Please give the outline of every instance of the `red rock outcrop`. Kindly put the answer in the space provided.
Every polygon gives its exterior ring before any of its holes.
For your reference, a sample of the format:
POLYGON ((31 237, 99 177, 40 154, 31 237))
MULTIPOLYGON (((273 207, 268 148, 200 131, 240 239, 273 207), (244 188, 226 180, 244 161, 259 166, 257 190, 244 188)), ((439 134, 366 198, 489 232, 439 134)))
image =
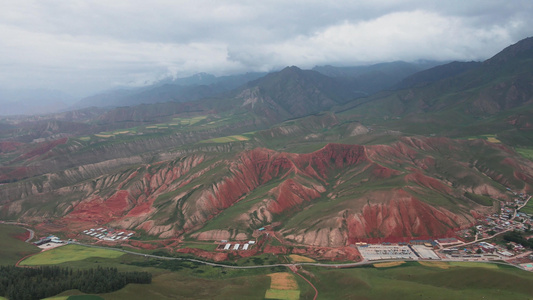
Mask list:
POLYGON ((453 234, 453 231, 467 224, 470 220, 458 216, 442 208, 436 208, 418 200, 402 190, 398 190, 390 195, 394 197, 389 202, 378 204, 369 204, 364 206, 362 213, 349 216, 346 220, 347 224, 348 239, 351 241, 361 239, 377 237, 380 238, 391 238, 425 236, 444 236, 453 234))
POLYGON ((68 138, 63 138, 61 139, 55 140, 50 142, 46 142, 41 144, 36 148, 20 156, 16 159, 17 161, 21 160, 25 160, 33 158, 37 156, 42 155, 46 153, 58 145, 65 144, 68 140, 68 138))

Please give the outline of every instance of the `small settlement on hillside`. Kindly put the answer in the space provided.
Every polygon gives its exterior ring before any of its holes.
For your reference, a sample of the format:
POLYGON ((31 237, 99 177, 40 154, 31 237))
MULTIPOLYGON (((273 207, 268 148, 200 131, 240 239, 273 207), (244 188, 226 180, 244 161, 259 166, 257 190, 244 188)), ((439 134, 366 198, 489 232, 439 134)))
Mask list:
POLYGON ((524 193, 517 193, 509 190, 515 197, 512 201, 502 202, 499 213, 490 215, 478 220, 477 226, 457 232, 458 237, 467 240, 463 242, 457 238, 444 238, 433 240, 413 240, 408 243, 393 244, 389 243, 378 244, 356 243, 355 245, 365 260, 403 259, 408 260, 429 260, 440 259, 464 261, 477 261, 502 260, 516 265, 528 271, 533 271, 533 251, 520 243, 505 240, 498 242, 491 241, 496 237, 513 232, 523 235, 525 240, 533 238, 533 234, 531 230, 533 223, 533 215, 519 211, 527 205, 532 196, 524 193))

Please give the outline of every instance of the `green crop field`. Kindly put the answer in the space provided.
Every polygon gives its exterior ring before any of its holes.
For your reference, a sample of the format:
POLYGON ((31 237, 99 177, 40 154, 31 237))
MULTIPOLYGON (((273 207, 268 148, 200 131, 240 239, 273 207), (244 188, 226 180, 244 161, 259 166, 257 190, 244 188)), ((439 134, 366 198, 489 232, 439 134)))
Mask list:
POLYGON ((139 299, 264 299, 265 291, 269 288, 270 281, 268 277, 259 275, 253 276, 245 276, 227 279, 209 279, 187 276, 184 275, 179 272, 172 272, 154 277, 151 285, 130 284, 118 291, 101 295, 106 299, 128 299, 132 300, 139 299))
POLYGON ((49 265, 58 264, 71 261, 77 261, 92 257, 107 258, 116 258, 122 256, 124 253, 118 251, 87 247, 76 245, 67 245, 46 251, 34 256, 30 257, 22 262, 21 265, 35 266, 38 265, 49 265))
POLYGON ((217 247, 219 245, 212 243, 194 242, 187 242, 189 243, 184 243, 179 246, 182 248, 192 248, 205 250, 210 251, 214 251, 217 247))
POLYGON ((532 161, 533 161, 533 148, 516 148, 515 150, 521 155, 526 158, 532 161))
MULTIPOLYGON (((356 294, 362 299, 496 299, 530 299, 533 295, 533 274, 511 267, 475 263, 463 264, 453 264, 447 269, 427 266, 423 266, 415 262, 409 262, 393 268, 377 268, 369 267, 338 270, 331 270, 315 268, 304 268, 312 272, 314 277, 310 279, 319 291, 319 298, 328 299, 347 299, 356 294)), ((309 291, 301 296, 310 298, 309 291)))
POLYGON ((233 136, 228 136, 215 138, 203 141, 201 142, 204 143, 224 143, 233 142, 246 141, 250 139, 248 136, 242 135, 231 135, 233 136))
POLYGON ((13 265, 19 260, 29 254, 37 253, 41 250, 32 244, 25 242, 14 237, 19 236, 24 236, 26 233, 26 229, 19 227, 11 225, 0 224, 0 265, 13 265))
POLYGON ((101 297, 96 295, 73 295, 71 296, 62 296, 52 297, 44 299, 42 300, 101 300, 105 299, 101 297))
POLYGON ((533 200, 529 200, 525 207, 524 207, 519 211, 527 214, 533 214, 533 200))
POLYGON ((68 297, 67 300, 103 300, 103 298, 99 296, 95 295, 73 295, 68 297))
POLYGON ((473 262, 449 262, 448 264, 451 266, 469 267, 473 268, 473 267, 477 268, 494 269, 499 269, 499 266, 496 264, 479 263, 473 262))
POLYGON ((276 299, 291 300, 295 300, 300 299, 300 291, 298 290, 287 290, 269 289, 265 294, 265 299, 276 299))

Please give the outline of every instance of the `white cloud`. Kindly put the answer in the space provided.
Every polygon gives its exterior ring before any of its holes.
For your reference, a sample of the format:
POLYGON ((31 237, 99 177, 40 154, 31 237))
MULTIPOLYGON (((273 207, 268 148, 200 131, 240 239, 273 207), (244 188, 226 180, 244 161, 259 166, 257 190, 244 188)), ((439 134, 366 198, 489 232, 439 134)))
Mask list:
POLYGON ((383 61, 425 59, 450 60, 486 59, 506 46, 530 35, 533 27, 533 2, 523 0, 509 1, 464 1, 454 0, 442 2, 426 1, 356 1, 340 0, 330 4, 323 1, 169 1, 120 1, 0 0, 0 87, 29 87, 62 89, 82 93, 108 88, 116 84, 144 83, 169 75, 185 76, 198 72, 208 72, 219 74, 259 70, 264 71, 291 65, 307 68, 319 64, 353 65, 383 61))

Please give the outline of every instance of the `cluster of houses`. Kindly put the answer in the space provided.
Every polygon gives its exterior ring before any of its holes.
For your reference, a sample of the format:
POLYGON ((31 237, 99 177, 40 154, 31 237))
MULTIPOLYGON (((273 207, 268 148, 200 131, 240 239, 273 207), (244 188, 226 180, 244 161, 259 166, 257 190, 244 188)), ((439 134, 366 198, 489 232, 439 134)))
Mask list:
POLYGON ((42 244, 53 243, 60 244, 65 243, 56 236, 52 235, 51 236, 45 237, 42 238, 35 242, 33 242, 34 245, 39 246, 44 245, 42 244))
POLYGON ((227 251, 248 250, 252 245, 256 244, 254 243, 256 242, 252 240, 245 243, 241 245, 240 243, 228 243, 227 240, 223 240, 222 243, 225 243, 224 248, 223 246, 222 250, 227 251))
MULTIPOLYGON (((499 214, 497 213, 487 216, 475 227, 475 230, 464 230, 459 235, 466 237, 476 232, 478 238, 489 238, 496 234, 501 232, 516 231, 525 232, 532 229, 533 221, 533 215, 522 212, 519 209, 527 203, 529 195, 522 193, 519 194, 508 189, 516 197, 510 201, 502 202, 499 214)), ((443 252, 453 257, 484 257, 489 258, 493 256, 500 259, 510 258, 527 250, 523 245, 513 242, 508 242, 503 244, 490 243, 483 241, 476 243, 464 247, 460 247, 444 249, 443 252)))
POLYGON ((124 241, 128 239, 132 236, 135 234, 133 233, 127 233, 123 231, 119 232, 117 232, 113 230, 109 230, 105 228, 98 228, 96 229, 92 228, 83 231, 83 234, 102 240, 109 241, 124 241))
POLYGON ((497 259, 504 259, 512 257, 526 250, 522 245, 512 242, 511 241, 512 249, 508 249, 505 246, 494 243, 490 243, 482 241, 465 247, 456 247, 444 249, 443 248, 442 252, 453 258, 474 258, 497 259))
POLYGON ((483 234, 489 231, 500 232, 506 230, 513 230, 524 231, 530 229, 533 222, 533 216, 516 210, 518 208, 525 204, 526 199, 528 198, 528 194, 519 194, 518 197, 511 201, 505 202, 500 209, 500 214, 494 214, 485 218, 483 224, 477 226, 476 229, 483 234))
MULTIPOLYGON (((517 197, 511 201, 503 202, 499 212, 485 217, 480 222, 475 228, 475 232, 477 232, 479 238, 486 238, 500 232, 512 230, 524 231, 531 230, 533 223, 533 215, 518 211, 516 210, 523 206, 529 197, 529 195, 522 193, 511 192, 517 197)), ((457 232, 457 235, 466 238, 473 237, 474 235, 473 231, 469 229, 467 229, 457 232)))

